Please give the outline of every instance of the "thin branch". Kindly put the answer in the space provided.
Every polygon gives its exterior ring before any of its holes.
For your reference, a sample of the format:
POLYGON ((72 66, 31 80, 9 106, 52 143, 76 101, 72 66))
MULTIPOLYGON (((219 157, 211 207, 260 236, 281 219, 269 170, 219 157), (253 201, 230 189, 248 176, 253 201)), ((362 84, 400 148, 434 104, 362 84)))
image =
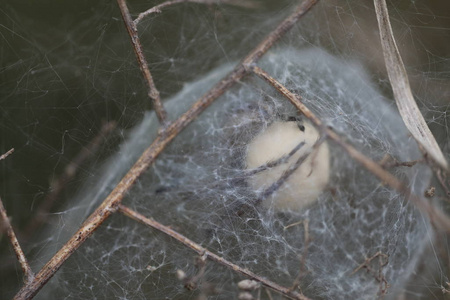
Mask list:
POLYGON ((93 138, 87 146, 83 148, 67 166, 61 176, 51 184, 50 191, 38 208, 36 213, 32 219, 28 223, 24 231, 24 237, 30 237, 46 219, 47 215, 52 208, 54 204, 67 184, 77 173, 80 165, 97 151, 105 137, 115 129, 117 124, 113 121, 104 124, 97 135, 93 138))
POLYGON ((140 22, 147 16, 156 13, 161 13, 163 8, 177 4, 182 3, 196 3, 210 5, 219 3, 232 5, 249 8, 253 8, 257 6, 257 3, 252 4, 252 1, 246 0, 248 1, 242 0, 170 0, 172 1, 167 1, 153 7, 139 14, 138 17, 134 21, 135 26, 140 22))
POLYGON ((350 275, 354 275, 356 273, 360 270, 364 268, 368 269, 370 273, 371 270, 370 265, 371 261, 378 257, 383 257, 388 260, 388 256, 380 251, 379 251, 376 253, 371 257, 370 258, 366 258, 365 261, 356 268, 353 271, 350 275))
MULTIPOLYGON (((233 180, 238 180, 238 181, 247 179, 247 178, 257 174, 273 168, 277 166, 288 162, 291 157, 305 145, 304 141, 299 142, 289 153, 273 161, 270 161, 267 163, 255 168, 247 170, 243 170, 241 174, 233 178, 233 180)), ((207 187, 212 188, 220 185, 224 182, 217 182, 212 185, 207 187)), ((263 197, 262 199, 256 200, 255 203, 259 203, 267 197, 263 197)), ((299 164, 292 172, 291 174, 300 166, 299 164)), ((273 192, 281 186, 282 182, 278 187, 275 188, 273 192)), ((299 158, 303 161, 304 155, 299 158)), ((282 179, 283 182, 287 180, 287 178, 282 179)), ((306 156, 310 153, 308 152, 306 156)), ((289 174, 287 177, 291 176, 289 174)), ((298 165, 298 160, 297 163, 298 165)))
MULTIPOLYGON (((185 288, 189 290, 193 290, 198 288, 200 284, 203 279, 206 270, 207 256, 203 254, 204 255, 201 255, 196 258, 196 262, 195 264, 197 268, 198 269, 196 274, 189 278, 187 277, 185 278, 184 283, 185 288)), ((139 220, 134 219, 138 222, 139 220)))
POLYGON ((125 0, 117 0, 124 22, 132 42, 133 47, 141 70, 148 88, 148 95, 153 101, 153 107, 160 122, 162 124, 166 125, 167 120, 167 114, 161 101, 160 95, 155 85, 147 63, 139 37, 136 25, 133 21, 127 6, 125 0))
POLYGON ((14 148, 11 148, 10 150, 0 156, 0 161, 5 159, 6 158, 11 154, 14 152, 14 148))
POLYGON ((447 175, 448 174, 446 174, 440 170, 438 170, 437 173, 437 177, 440 184, 446 194, 446 199, 449 200, 450 200, 450 187, 449 189, 450 184, 450 180, 448 180, 447 175))
MULTIPOLYGON (((233 181, 240 181, 245 180, 252 176, 270 169, 282 164, 287 163, 290 158, 300 149, 306 144, 303 140, 287 154, 273 161, 270 161, 267 163, 255 168, 247 170, 243 170, 238 176, 233 177, 233 181)), ((225 183, 219 180, 218 182, 214 182, 207 186, 209 190, 210 189, 214 189, 223 185, 225 183)), ((258 203, 264 199, 260 199, 255 201, 255 203, 258 203)), ((288 180, 286 178, 282 180, 288 180)))
MULTIPOLYGON (((360 152, 351 145, 347 143, 329 128, 323 127, 324 131, 328 137, 344 149, 350 156, 382 181, 395 190, 405 195, 405 198, 410 201, 421 211, 427 215, 432 223, 440 230, 450 233, 450 218, 428 201, 425 201, 418 196, 412 193, 409 188, 390 173, 385 170, 378 164, 360 152)), ((255 74, 269 83, 284 96, 301 112, 309 119, 319 127, 322 127, 322 122, 301 102, 302 98, 298 95, 291 92, 285 87, 266 72, 257 66, 253 66, 252 69, 255 74)))
POLYGON ((133 219, 158 230, 175 239, 196 252, 201 256, 204 256, 239 273, 251 278, 254 280, 259 282, 265 286, 270 288, 292 299, 296 299, 307 300, 308 298, 298 292, 292 291, 288 288, 279 285, 256 274, 229 261, 218 255, 211 252, 210 251, 167 226, 165 226, 154 220, 146 217, 119 203, 119 211, 125 215, 133 219))
POLYGON ((302 254, 300 258, 300 264, 299 273, 293 283, 290 289, 295 290, 300 284, 302 279, 306 274, 307 273, 306 266, 306 262, 309 248, 311 241, 310 233, 309 232, 309 219, 305 219, 300 223, 303 223, 305 232, 304 235, 304 249, 302 254))
POLYGON ((388 263, 389 256, 379 251, 369 258, 366 258, 364 262, 357 267, 350 275, 353 275, 362 269, 366 269, 368 273, 372 275, 379 283, 379 296, 381 297, 385 296, 390 286, 385 277, 383 273, 383 269, 388 263), (373 270, 370 264, 376 258, 378 258, 378 270, 373 270))
POLYGON ((288 154, 284 155, 278 159, 274 161, 271 161, 267 163, 256 168, 244 171, 243 178, 246 178, 277 166, 288 162, 291 157, 300 149, 305 145, 305 141, 301 141, 297 146, 292 149, 288 154))
POLYGON ((24 273, 24 283, 28 283, 32 281, 34 277, 34 275, 29 265, 22 249, 19 243, 15 234, 4 207, 0 197, 0 214, 3 220, 3 226, 1 226, 6 228, 6 232, 9 238, 14 251, 24 273))
POLYGON ((387 169, 399 167, 412 167, 418 163, 420 163, 425 162, 423 161, 425 160, 421 159, 410 161, 400 162, 398 161, 394 158, 387 154, 378 162, 379 165, 385 169, 387 169))
POLYGON ((173 1, 168 1, 164 2, 145 11, 139 14, 137 18, 133 21, 136 26, 142 19, 151 14, 156 13, 161 13, 161 10, 166 7, 177 4, 182 3, 188 3, 188 2, 192 3, 213 4, 217 3, 217 1, 215 0, 171 0, 173 1))
POLYGON ((385 0, 374 0, 375 9, 379 27, 381 40, 386 67, 393 91, 396 102, 401 116, 407 128, 416 140, 426 151, 435 162, 444 170, 448 171, 448 164, 439 146, 427 125, 416 103, 412 94, 407 74, 401 56, 397 47, 389 19, 387 6, 385 0))
MULTIPOLYGON (((157 157, 174 138, 216 99, 243 77, 249 73, 248 68, 244 68, 243 63, 245 62, 251 64, 256 63, 269 48, 291 28, 302 16, 306 14, 313 5, 317 3, 317 0, 305 0, 299 6, 295 12, 281 23, 276 29, 269 34, 265 40, 261 43, 231 72, 214 87, 197 101, 190 109, 169 126, 161 131, 150 146, 146 149, 139 159, 117 185, 114 189, 102 203, 85 221, 78 230, 38 273, 32 282, 22 287, 16 295, 14 299, 29 299, 33 297, 58 270, 65 261, 75 252, 111 214, 116 211, 126 192, 132 187, 135 182, 156 159, 157 157)), ((124 0, 118 0, 119 4, 124 0)))
POLYGON ((324 142, 325 138, 324 136, 321 136, 313 145, 311 148, 306 150, 305 153, 300 156, 297 161, 293 164, 285 171, 283 173, 278 180, 271 184, 267 189, 263 191, 262 195, 257 199, 256 203, 260 203, 269 197, 279 189, 289 178, 302 164, 309 156, 313 151, 317 150, 320 145, 324 142))

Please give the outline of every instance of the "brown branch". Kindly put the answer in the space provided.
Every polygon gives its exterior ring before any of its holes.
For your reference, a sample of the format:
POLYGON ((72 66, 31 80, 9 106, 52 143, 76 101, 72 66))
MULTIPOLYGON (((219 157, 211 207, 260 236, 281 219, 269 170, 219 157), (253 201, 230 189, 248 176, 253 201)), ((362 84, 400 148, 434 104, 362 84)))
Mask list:
POLYGON ((146 225, 156 229, 175 239, 196 252, 203 257, 205 256, 213 261, 225 266, 234 271, 249 277, 265 286, 286 296, 292 299, 296 299, 307 300, 308 298, 297 292, 292 291, 288 288, 279 285, 256 274, 229 261, 218 255, 211 252, 210 251, 167 226, 165 226, 154 220, 146 217, 121 204, 118 207, 120 212, 129 217, 146 225))
POLYGON ((243 66, 245 67, 248 72, 251 66, 257 62, 273 45, 276 41, 282 37, 285 33, 293 27, 295 23, 315 5, 319 0, 304 0, 298 7, 294 13, 286 19, 263 41, 255 48, 255 50, 242 61, 243 66))
POLYGON ((14 152, 14 148, 11 148, 10 150, 0 156, 0 161, 5 159, 6 158, 11 154, 14 152))
POLYGON ((104 124, 97 135, 90 142, 87 146, 82 148, 82 149, 69 164, 65 169, 62 175, 55 181, 51 184, 50 191, 38 208, 36 213, 26 226, 24 232, 24 237, 27 238, 31 236, 40 225, 45 222, 47 215, 52 208, 54 204, 69 181, 72 180, 78 171, 80 165, 97 151, 101 144, 105 136, 112 132, 116 127, 116 122, 112 121, 104 124))
POLYGON ((2 227, 6 228, 6 232, 9 238, 14 251, 24 273, 24 283, 28 283, 32 281, 34 277, 34 275, 29 265, 22 249, 18 241, 4 207, 0 197, 0 214, 3 220, 3 225, 2 227))
POLYGON ((421 163, 425 161, 424 159, 413 160, 413 161, 400 162, 388 154, 385 154, 382 159, 378 162, 379 165, 385 169, 387 169, 399 167, 412 167, 418 163, 421 163))
POLYGON ((356 268, 353 271, 350 275, 354 275, 356 273, 360 270, 364 268, 369 269, 367 270, 371 271, 370 264, 374 259, 381 256, 382 257, 387 258, 387 255, 383 253, 380 251, 379 251, 372 256, 372 257, 364 259, 366 260, 356 268))
POLYGON ((386 295, 387 291, 390 286, 385 277, 382 271, 384 267, 388 264, 388 256, 380 251, 379 251, 369 258, 366 258, 364 262, 357 267, 350 275, 353 275, 362 269, 366 269, 368 273, 372 275, 379 283, 379 296, 383 296, 386 295), (379 258, 378 265, 378 271, 373 270, 370 264, 375 258, 379 258))
MULTIPOLYGON (((16 295, 14 299, 29 299, 33 297, 57 271, 61 266, 82 243, 93 234, 93 233, 117 208, 127 191, 132 187, 135 182, 154 161, 157 157, 173 139, 179 133, 189 124, 217 98, 221 96, 226 90, 232 86, 239 80, 248 74, 248 70, 243 65, 244 62, 251 64, 256 63, 268 49, 302 17, 318 0, 305 0, 299 6, 295 12, 281 23, 276 29, 269 34, 265 40, 261 43, 231 72, 214 87, 197 101, 190 109, 169 126, 161 131, 150 146, 146 149, 139 159, 117 185, 114 189, 102 203, 85 221, 78 230, 38 273, 32 282, 22 287, 16 295)), ((118 0, 120 5, 124 5, 123 0, 118 0)))
MULTIPOLYGON (((418 196, 412 193, 410 189, 393 175, 385 170, 378 164, 360 152, 351 145, 343 141, 335 132, 328 128, 323 127, 325 134, 332 140, 346 151, 350 156, 382 181, 395 190, 405 195, 405 198, 413 203, 417 208, 428 216, 430 220, 437 228, 446 232, 450 233, 450 218, 437 208, 427 201, 425 201, 418 196)), ((301 97, 291 92, 285 87, 266 72, 257 66, 253 66, 252 69, 255 74, 269 83, 284 96, 301 112, 309 119, 319 127, 322 127, 322 123, 319 118, 312 113, 301 101, 301 97)))
POLYGON ((125 0, 117 0, 124 22, 132 42, 133 48, 135 52, 141 71, 145 79, 148 89, 148 95, 153 101, 153 107, 160 122, 162 124, 166 125, 167 120, 167 114, 161 101, 160 95, 155 85, 147 63, 139 37, 136 25, 133 21, 127 6, 125 0))

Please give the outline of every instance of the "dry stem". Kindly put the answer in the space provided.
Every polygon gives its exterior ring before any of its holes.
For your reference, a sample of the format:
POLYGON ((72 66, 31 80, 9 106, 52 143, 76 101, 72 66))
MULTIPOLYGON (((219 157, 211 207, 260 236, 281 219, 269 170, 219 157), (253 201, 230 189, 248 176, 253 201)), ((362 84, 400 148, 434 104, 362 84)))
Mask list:
POLYGON ((302 164, 309 156, 312 152, 318 149, 318 148, 323 142, 325 138, 322 135, 313 145, 310 149, 306 150, 304 154, 300 156, 296 162, 292 165, 281 175, 279 179, 272 184, 265 190, 263 192, 261 196, 257 199, 256 203, 260 203, 269 197, 281 187, 289 178, 302 164))
POLYGON ((448 180, 447 176, 448 175, 440 170, 438 170, 437 173, 437 177, 440 184, 444 190, 446 194, 446 195, 445 199, 450 200, 450 180, 448 180))
POLYGON ((293 283, 290 289, 290 290, 294 290, 298 287, 301 282, 302 278, 305 276, 307 272, 306 267, 306 262, 311 239, 309 231, 309 219, 305 219, 300 223, 303 223, 305 232, 304 235, 304 249, 302 254, 300 258, 300 264, 299 273, 293 283))
POLYGON ((142 46, 139 38, 137 29, 136 25, 133 21, 126 4, 125 0, 117 0, 126 27, 132 42, 133 48, 135 52, 139 65, 148 87, 148 95, 153 101, 153 106, 160 123, 165 125, 167 120, 167 114, 163 106, 161 101, 159 92, 156 87, 154 83, 153 78, 148 67, 148 64, 144 55, 142 46))
POLYGON ((175 239, 196 252, 202 257, 206 257, 237 272, 253 279, 254 280, 259 282, 265 286, 270 288, 284 295, 289 298, 294 299, 307 300, 308 298, 303 295, 289 289, 257 275, 249 270, 242 268, 218 255, 213 253, 167 226, 165 226, 154 220, 146 217, 119 203, 119 211, 125 215, 133 219, 158 230, 175 239))
MULTIPOLYGON (((425 201, 418 196, 412 193, 409 188, 390 173, 385 170, 378 164, 360 152, 355 148, 346 142, 332 130, 324 127, 323 129, 327 136, 346 151, 350 156, 370 172, 379 178, 383 182, 395 190, 405 195, 406 199, 410 201, 421 211, 427 215, 432 223, 439 229, 448 233, 450 233, 450 219, 444 213, 427 201, 425 201)), ((322 128, 322 123, 301 101, 301 97, 291 92, 280 83, 259 67, 253 66, 252 69, 254 73, 269 83, 284 96, 301 112, 317 126, 322 128)))
POLYGON ((5 159, 6 158, 11 154, 14 152, 14 148, 11 149, 5 153, 0 156, 0 161, 5 159))
POLYGON ((0 214, 3 220, 4 225, 1 227, 5 227, 8 236, 12 245, 17 258, 21 266, 25 276, 23 282, 28 283, 32 281, 34 277, 34 275, 29 265, 21 247, 17 239, 8 217, 0 197, 0 214))
POLYGON ((275 167, 282 164, 287 163, 290 158, 299 150, 305 145, 305 141, 302 141, 287 154, 274 161, 271 161, 263 165, 253 169, 245 171, 243 177, 247 178, 246 177, 254 175, 264 171, 275 167))
MULTIPOLYGON (((305 0, 299 6, 295 12, 281 23, 277 28, 268 35, 266 39, 262 42, 230 73, 208 92, 195 103, 192 107, 169 126, 161 131, 150 146, 146 149, 139 159, 108 196, 102 203, 85 221, 74 235, 67 242, 36 275, 33 281, 23 286, 13 299, 29 299, 33 297, 58 270, 61 266, 102 223, 115 211, 126 193, 171 141, 176 136, 216 99, 243 77, 248 74, 248 68, 244 67, 243 64, 251 65, 257 62, 267 50, 297 22, 313 5, 317 3, 317 0, 305 0)), ((136 36, 135 27, 130 17, 129 13, 125 13, 126 23, 132 37, 133 45, 135 40, 133 37, 136 36)), ((118 0, 122 12, 129 12, 124 1, 124 0, 118 0)))
POLYGON ((145 11, 139 14, 137 18, 134 20, 135 26, 147 16, 154 13, 161 13, 161 10, 166 7, 181 3, 196 3, 210 5, 220 3, 229 4, 248 8, 256 6, 256 3, 252 5, 250 1, 240 0, 223 0, 219 1, 215 0, 173 0, 164 2, 145 11))
POLYGON ((388 287, 389 289, 389 285, 382 271, 382 270, 388 263, 388 255, 385 254, 380 251, 376 252, 372 257, 368 258, 354 270, 351 274, 352 275, 353 275, 363 268, 367 270, 367 272, 371 274, 378 281, 380 286, 379 291, 379 296, 384 296, 387 292, 388 287), (374 271, 370 265, 370 263, 376 258, 380 259, 379 260, 378 266, 378 270, 374 271))
POLYGON ((435 162, 444 170, 448 171, 448 164, 433 135, 427 125, 416 103, 412 94, 407 74, 400 54, 396 44, 392 29, 390 24, 387 6, 385 0, 374 0, 375 9, 379 27, 381 40, 385 62, 388 74, 392 87, 395 99, 401 116, 406 126, 416 140, 426 151, 435 162))

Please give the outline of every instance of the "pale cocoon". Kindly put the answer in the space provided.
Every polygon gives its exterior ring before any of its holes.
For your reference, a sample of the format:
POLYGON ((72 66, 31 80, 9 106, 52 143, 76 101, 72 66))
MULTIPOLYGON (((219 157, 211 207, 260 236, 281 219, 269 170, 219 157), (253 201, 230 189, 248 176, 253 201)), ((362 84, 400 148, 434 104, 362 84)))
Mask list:
MULTIPOLYGON (((285 171, 310 149, 319 138, 319 133, 310 123, 305 122, 300 130, 297 122, 282 122, 278 121, 273 123, 260 133, 249 143, 247 153, 246 161, 248 169, 256 168, 269 162, 277 160, 291 152, 299 143, 304 142, 305 144, 289 158, 287 162, 268 169, 262 172, 256 174, 249 179, 249 183, 254 190, 264 190, 279 179, 285 171)), ((327 143, 322 143, 317 150, 310 154, 307 158, 271 197, 264 199, 263 204, 266 207, 272 207, 276 210, 298 210, 314 202, 324 189, 328 182, 330 173, 329 152, 327 143)))

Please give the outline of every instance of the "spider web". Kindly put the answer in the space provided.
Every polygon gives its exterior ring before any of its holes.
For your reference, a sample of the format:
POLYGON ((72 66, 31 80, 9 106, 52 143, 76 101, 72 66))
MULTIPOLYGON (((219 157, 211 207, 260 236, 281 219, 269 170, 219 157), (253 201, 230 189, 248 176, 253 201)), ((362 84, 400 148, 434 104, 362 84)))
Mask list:
MULTIPOLYGON (((171 227, 210 250, 239 265, 285 286, 291 286, 300 275, 300 290, 311 299, 375 298, 380 292, 380 274, 389 283, 388 296, 394 299, 403 294, 410 298, 440 297, 447 278, 447 270, 437 249, 445 247, 445 242, 436 242, 427 220, 399 194, 385 186, 335 146, 331 152, 331 179, 328 187, 314 204, 300 211, 266 211, 254 201, 258 196, 244 183, 242 161, 247 142, 280 114, 294 114, 296 109, 259 78, 247 77, 221 97, 176 138, 124 199, 126 205, 171 227), (377 252, 389 257, 384 267, 381 255, 367 263, 368 268, 352 272, 377 252), (305 219, 311 241, 306 239, 305 219)), ((47 18, 41 13, 36 28, 12 2, 2 10, 2 37, 6 41, 2 56, 2 138, 2 149, 14 146, 18 155, 4 162, 2 176, 2 197, 14 222, 25 225, 50 188, 49 179, 57 178, 76 153, 100 131, 102 120, 116 120, 120 128, 82 165, 62 196, 69 200, 57 205, 46 221, 49 225, 35 233, 25 246, 34 270, 40 269, 108 194, 157 134, 157 117, 152 113, 142 113, 150 105, 116 3, 101 2, 95 6, 85 3, 72 19, 47 18)), ((335 1, 318 5, 265 56, 259 65, 292 91, 302 95, 307 106, 346 140, 376 162, 388 155, 398 161, 420 160, 421 155, 402 123, 392 102, 380 52, 375 19, 371 2, 354 3, 335 1)), ((195 253, 168 237, 120 215, 113 215, 64 265, 36 298, 91 299, 203 299, 236 299, 239 293, 237 284, 243 277, 208 260, 196 289, 187 290, 175 274, 182 270, 190 279, 202 270, 195 253)), ((293 3, 286 1, 278 4, 264 3, 252 9, 224 5, 205 6, 190 3, 171 7, 139 24, 140 35, 150 67, 171 119, 175 119, 225 75, 243 56, 292 10, 293 3)), ((391 17, 420 107, 447 156, 449 152, 448 113, 448 50, 441 40, 448 35, 448 16, 442 15, 445 10, 408 1, 391 5, 391 17)), ((431 171, 424 163, 410 167, 395 167, 388 169, 421 196, 431 183, 431 171)), ((2 297, 12 297, 22 281, 18 270, 12 278, 2 278, 2 297)), ((132 11, 142 11, 150 6, 147 2, 130 3, 132 11)), ((11 258, 5 254, 4 263, 11 258)))

